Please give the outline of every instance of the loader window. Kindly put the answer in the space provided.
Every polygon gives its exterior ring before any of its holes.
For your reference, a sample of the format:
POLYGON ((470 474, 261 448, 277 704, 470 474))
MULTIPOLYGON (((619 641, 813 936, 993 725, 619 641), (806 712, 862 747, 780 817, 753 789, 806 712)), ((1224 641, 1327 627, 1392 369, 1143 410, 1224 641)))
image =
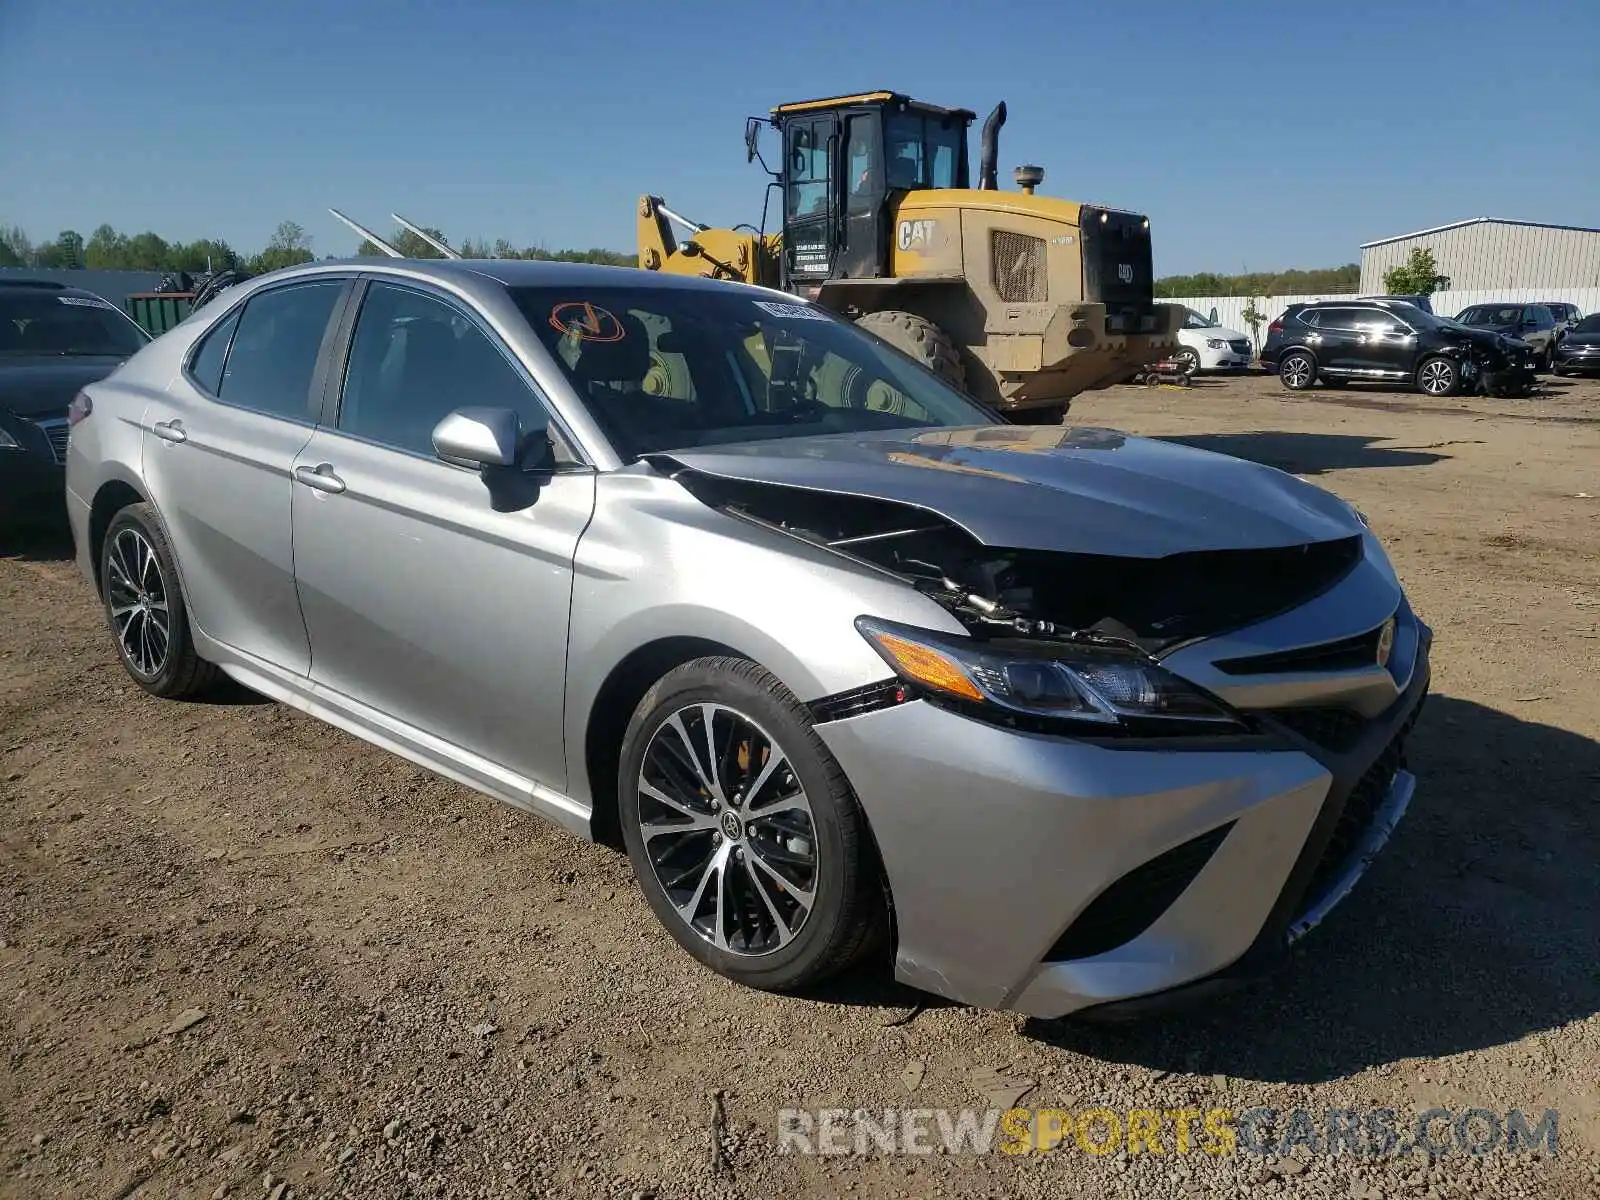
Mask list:
POLYGON ((833 131, 832 118, 793 123, 787 130, 787 172, 789 180, 787 206, 789 217, 819 216, 826 213, 829 181, 828 142, 833 131))
POLYGON ((892 113, 885 123, 885 135, 888 188, 919 188, 947 189, 957 187, 965 134, 964 124, 915 111, 892 113))

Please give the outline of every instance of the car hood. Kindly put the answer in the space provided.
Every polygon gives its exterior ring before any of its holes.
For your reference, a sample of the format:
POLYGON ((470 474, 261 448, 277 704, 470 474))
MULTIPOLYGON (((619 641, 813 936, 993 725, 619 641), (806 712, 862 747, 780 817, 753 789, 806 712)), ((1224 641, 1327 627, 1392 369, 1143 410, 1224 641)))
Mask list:
POLYGON ((76 357, 46 356, 9 358, 0 355, 0 408, 21 416, 33 416, 65 409, 79 389, 108 375, 125 361, 127 356, 96 356, 76 357))
POLYGON ((1179 334, 1180 340, 1188 344, 1204 345, 1207 340, 1221 340, 1225 341, 1248 340, 1246 334, 1226 327, 1218 326, 1198 329, 1180 329, 1179 334))
POLYGON ((780 438, 666 452, 648 457, 661 469, 683 468, 714 477, 898 502, 941 514, 984 544, 998 547, 1133 557, 1156 557, 1201 550, 1277 548, 1345 537, 1361 532, 1362 524, 1344 500, 1282 471, 1222 454, 1099 428, 1002 425, 780 438))
POLYGON ((1562 346, 1591 346, 1600 345, 1600 332, 1570 332, 1560 341, 1562 346))

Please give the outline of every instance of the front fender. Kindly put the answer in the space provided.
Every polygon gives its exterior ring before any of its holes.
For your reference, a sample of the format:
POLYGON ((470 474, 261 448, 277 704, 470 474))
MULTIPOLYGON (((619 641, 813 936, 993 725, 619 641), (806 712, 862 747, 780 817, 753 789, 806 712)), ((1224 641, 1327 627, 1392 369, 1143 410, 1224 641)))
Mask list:
POLYGON ((564 721, 571 797, 585 804, 592 801, 587 772, 579 768, 595 704, 612 673, 637 649, 669 639, 690 638, 723 646, 762 665, 804 702, 886 678, 891 672, 853 625, 859 615, 868 614, 959 634, 965 631, 951 614, 907 584, 821 548, 711 508, 676 483, 644 468, 601 477, 596 516, 579 544, 575 564, 567 662, 564 721))

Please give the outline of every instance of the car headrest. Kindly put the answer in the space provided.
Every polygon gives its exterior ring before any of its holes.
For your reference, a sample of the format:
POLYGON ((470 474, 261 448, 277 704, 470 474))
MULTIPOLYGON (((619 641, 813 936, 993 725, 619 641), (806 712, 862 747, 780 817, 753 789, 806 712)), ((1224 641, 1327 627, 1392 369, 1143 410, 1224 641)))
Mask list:
POLYGON ((622 333, 622 337, 604 341, 584 339, 579 342, 579 355, 573 369, 578 376, 588 382, 641 384, 651 367, 649 335, 642 321, 630 313, 623 312, 615 317, 622 333))

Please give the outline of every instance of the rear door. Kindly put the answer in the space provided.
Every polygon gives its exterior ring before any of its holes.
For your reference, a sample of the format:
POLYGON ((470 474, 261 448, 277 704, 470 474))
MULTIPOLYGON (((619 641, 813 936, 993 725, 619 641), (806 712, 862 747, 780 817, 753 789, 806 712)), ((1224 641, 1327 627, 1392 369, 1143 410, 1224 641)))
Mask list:
POLYGON ((1361 310, 1354 307, 1330 307, 1309 310, 1302 317, 1315 316, 1315 330, 1305 338, 1318 359, 1320 365, 1337 373, 1352 373, 1360 365, 1358 352, 1360 333, 1358 326, 1361 310))
POLYGON ((209 331, 198 343, 165 393, 152 397, 144 416, 143 457, 145 479, 176 551, 192 619, 206 635, 243 654, 292 673, 304 674, 309 666, 309 646, 294 587, 291 523, 291 466, 315 429, 332 329, 354 279, 349 276, 320 276, 259 290, 209 331))
POLYGON ((434 426, 458 406, 508 407, 517 411, 525 429, 549 426, 551 414, 513 354, 464 301, 421 283, 377 278, 362 295, 334 412, 304 448, 295 465, 293 519, 298 595, 311 642, 311 680, 370 711, 377 723, 394 720, 523 779, 563 791, 566 783, 562 712, 573 555, 594 507, 595 481, 590 469, 527 474, 499 503, 477 471, 439 460, 430 439, 434 426))

